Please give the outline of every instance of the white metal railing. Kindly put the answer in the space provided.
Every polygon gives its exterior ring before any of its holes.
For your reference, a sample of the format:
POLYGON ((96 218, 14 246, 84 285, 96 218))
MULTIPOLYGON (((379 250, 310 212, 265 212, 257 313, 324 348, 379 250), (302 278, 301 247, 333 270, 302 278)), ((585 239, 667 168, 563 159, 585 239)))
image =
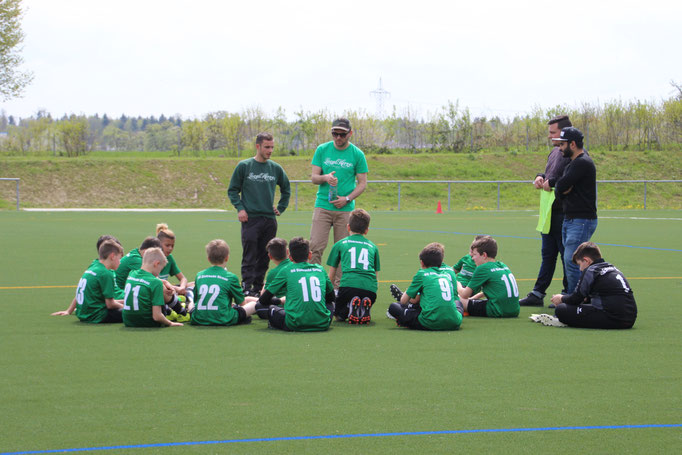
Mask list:
POLYGON ((19 211, 20 209, 20 192, 19 187, 20 179, 18 178, 0 178, 0 181, 15 181, 16 183, 16 210, 19 211))

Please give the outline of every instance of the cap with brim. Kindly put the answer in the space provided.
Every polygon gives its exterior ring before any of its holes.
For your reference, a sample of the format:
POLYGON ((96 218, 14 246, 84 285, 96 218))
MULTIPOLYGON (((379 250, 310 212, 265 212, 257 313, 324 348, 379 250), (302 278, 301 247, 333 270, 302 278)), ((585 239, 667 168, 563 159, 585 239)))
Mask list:
POLYGON ((332 130, 341 130, 347 132, 351 130, 351 125, 349 120, 344 118, 341 118, 334 120, 332 124, 332 130))
POLYGON ((574 127, 566 127, 561 130, 560 138, 552 138, 552 141, 562 142, 566 142, 577 141, 582 140, 584 136, 581 131, 574 127))

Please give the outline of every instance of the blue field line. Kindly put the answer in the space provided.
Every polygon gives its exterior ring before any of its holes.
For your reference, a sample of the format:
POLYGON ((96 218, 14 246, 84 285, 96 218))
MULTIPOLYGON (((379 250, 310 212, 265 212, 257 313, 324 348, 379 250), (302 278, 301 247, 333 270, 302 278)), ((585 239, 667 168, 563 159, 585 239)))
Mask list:
MULTIPOLYGON (((499 234, 490 234, 475 232, 468 232, 446 231, 436 230, 414 229, 392 228, 374 228, 373 226, 372 230, 387 231, 395 231, 421 233, 431 233, 457 235, 473 236, 480 235, 490 235, 496 238, 508 238, 541 241, 538 236, 528 237, 530 236, 519 236, 499 234)), ((604 243, 600 242, 597 245, 638 249, 677 252, 682 252, 682 249, 678 249, 653 247, 604 243)), ((280 221, 279 225, 307 226, 311 223, 281 223, 280 221)), ((225 222, 236 223, 239 221, 233 220, 221 220, 209 219, 208 222, 225 222)))
POLYGON ((620 425, 586 426, 549 427, 529 428, 487 429, 452 430, 405 432, 348 434, 342 435, 326 435, 256 438, 181 442, 110 446, 62 449, 10 452, 2 452, 0 455, 17 455, 63 453, 112 450, 190 446, 224 444, 263 442, 314 440, 381 437, 420 436, 489 433, 537 432, 550 431, 602 430, 642 429, 663 428, 681 428, 682 424, 645 424, 643 425, 620 425))

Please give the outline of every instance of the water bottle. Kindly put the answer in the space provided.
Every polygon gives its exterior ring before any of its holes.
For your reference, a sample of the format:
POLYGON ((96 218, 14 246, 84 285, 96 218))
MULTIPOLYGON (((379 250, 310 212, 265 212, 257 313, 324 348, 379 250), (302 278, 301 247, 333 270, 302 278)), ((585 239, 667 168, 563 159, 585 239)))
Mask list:
POLYGON ((328 200, 329 202, 333 202, 334 201, 338 198, 338 194, 337 187, 335 186, 330 185, 329 187, 328 200))

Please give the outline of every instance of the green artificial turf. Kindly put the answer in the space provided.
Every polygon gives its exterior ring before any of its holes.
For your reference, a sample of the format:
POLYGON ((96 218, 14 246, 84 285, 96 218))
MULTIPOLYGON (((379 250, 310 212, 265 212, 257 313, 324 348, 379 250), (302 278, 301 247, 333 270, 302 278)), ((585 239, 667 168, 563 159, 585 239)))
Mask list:
MULTIPOLYGON (((415 332, 398 328, 383 315, 390 301, 389 282, 405 287, 418 268, 418 252, 427 242, 438 241, 446 245, 446 263, 453 264, 466 252, 475 233, 488 233, 499 240, 499 256, 516 275, 522 297, 532 288, 540 263, 540 237, 534 230, 537 219, 534 212, 514 212, 451 212, 439 215, 429 212, 374 212, 368 237, 379 245, 382 268, 377 302, 370 327, 336 323, 325 333, 285 333, 267 329, 267 322, 257 319, 250 325, 226 328, 127 329, 119 325, 93 326, 79 323, 75 317, 51 317, 49 313, 66 308, 73 297, 76 282, 95 255, 95 241, 100 234, 116 234, 128 252, 153 232, 156 222, 167 222, 178 236, 174 255, 183 273, 191 279, 207 265, 203 246, 213 238, 225 238, 233 250, 227 269, 239 274, 241 247, 235 212, 195 213, 72 213, 0 212, 2 263, 0 302, 2 306, 0 377, 3 395, 0 405, 0 452, 32 451, 151 444, 316 436, 586 426, 682 424, 679 297, 682 293, 682 213, 673 211, 603 211, 593 240, 601 245, 605 258, 620 268, 632 284, 640 314, 633 330, 613 331, 549 328, 530 322, 527 317, 538 308, 523 308, 518 319, 500 320, 465 318, 461 331, 440 333, 415 332)), ((109 450, 105 453, 451 453, 455 451, 506 453, 678 453, 681 443, 682 429, 678 427, 467 433, 258 441, 109 450)), ((311 212, 286 212, 279 220, 279 236, 309 235, 311 212)), ((548 293, 560 292, 557 278, 548 293)))

